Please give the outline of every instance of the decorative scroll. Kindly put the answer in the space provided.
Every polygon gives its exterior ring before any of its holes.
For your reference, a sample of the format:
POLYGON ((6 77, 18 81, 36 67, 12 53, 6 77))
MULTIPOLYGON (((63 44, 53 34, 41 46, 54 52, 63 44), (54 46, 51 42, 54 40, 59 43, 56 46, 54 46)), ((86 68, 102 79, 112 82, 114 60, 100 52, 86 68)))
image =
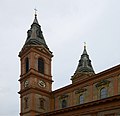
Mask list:
POLYGON ((96 86, 97 88, 104 85, 107 85, 111 82, 107 80, 102 80, 96 84, 96 86))
POLYGON ((60 99, 63 99, 68 97, 68 95, 64 94, 60 96, 60 99))
POLYGON ((77 94, 85 92, 87 89, 85 88, 80 88, 79 90, 78 88, 75 92, 75 94, 77 94))

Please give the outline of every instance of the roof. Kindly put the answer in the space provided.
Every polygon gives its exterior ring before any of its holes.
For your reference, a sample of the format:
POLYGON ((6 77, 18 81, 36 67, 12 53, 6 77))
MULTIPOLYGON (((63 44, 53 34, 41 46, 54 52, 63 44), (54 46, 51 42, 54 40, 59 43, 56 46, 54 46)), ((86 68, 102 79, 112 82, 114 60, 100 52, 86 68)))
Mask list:
POLYGON ((27 31, 27 38, 24 46, 29 45, 42 45, 48 49, 49 49, 46 43, 42 32, 41 27, 38 22, 37 18, 37 14, 35 14, 35 17, 30 29, 27 31))

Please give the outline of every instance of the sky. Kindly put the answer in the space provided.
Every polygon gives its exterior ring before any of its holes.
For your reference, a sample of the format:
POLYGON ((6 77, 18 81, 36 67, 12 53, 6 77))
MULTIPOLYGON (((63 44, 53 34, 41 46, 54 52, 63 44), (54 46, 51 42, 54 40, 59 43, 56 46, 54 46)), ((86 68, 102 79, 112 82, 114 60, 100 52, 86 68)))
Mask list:
POLYGON ((120 0, 0 0, 0 116, 19 116, 20 109, 20 105, 19 100, 20 100, 18 92, 19 90, 19 82, 18 82, 20 74, 20 60, 18 55, 25 42, 27 35, 27 31, 30 27, 34 19, 34 8, 37 8, 38 21, 41 26, 46 42, 48 46, 53 53, 54 56, 52 60, 52 74, 54 82, 53 85, 53 90, 60 88, 72 83, 70 79, 74 73, 76 69, 81 55, 83 51, 83 43, 86 42, 87 44, 87 51, 89 55, 92 62, 92 65, 96 73, 103 71, 119 64, 120 64, 120 51, 119 53, 120 47, 120 0))

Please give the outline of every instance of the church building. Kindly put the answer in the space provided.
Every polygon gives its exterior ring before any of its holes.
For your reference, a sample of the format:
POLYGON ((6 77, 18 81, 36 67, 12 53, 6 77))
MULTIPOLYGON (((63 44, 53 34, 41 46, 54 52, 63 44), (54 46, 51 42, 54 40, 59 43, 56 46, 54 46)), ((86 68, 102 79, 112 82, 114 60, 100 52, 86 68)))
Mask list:
POLYGON ((92 66, 91 61, 87 52, 86 45, 84 45, 84 49, 80 59, 76 70, 72 77, 70 77, 72 84, 69 85, 61 88, 54 91, 52 91, 52 85, 53 81, 51 71, 51 65, 53 54, 46 43, 40 26, 37 19, 37 14, 35 14, 35 17, 30 29, 27 32, 27 38, 24 45, 19 53, 21 69, 20 80, 19 78, 20 86, 20 92, 19 90, 20 98, 20 116, 120 116, 120 65, 113 67, 102 72, 96 74, 92 66))

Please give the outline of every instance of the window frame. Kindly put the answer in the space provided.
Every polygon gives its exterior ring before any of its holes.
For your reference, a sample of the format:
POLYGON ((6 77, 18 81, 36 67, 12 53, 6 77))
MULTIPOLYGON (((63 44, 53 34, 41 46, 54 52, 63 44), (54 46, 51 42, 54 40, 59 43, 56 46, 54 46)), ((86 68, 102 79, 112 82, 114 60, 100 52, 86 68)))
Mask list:
POLYGON ((29 59, 30 58, 26 57, 25 62, 25 72, 27 73, 29 70, 29 59))
POLYGON ((23 108, 27 109, 28 107, 28 97, 25 97, 24 99, 24 103, 25 107, 23 108))
POLYGON ((44 74, 45 70, 43 69, 45 69, 45 65, 44 60, 43 58, 38 58, 38 72, 42 74, 44 74))
POLYGON ((41 98, 39 98, 39 108, 41 109, 45 109, 45 99, 41 98))
POLYGON ((82 93, 79 97, 79 104, 83 104, 84 102, 84 95, 82 93))
POLYGON ((108 91, 106 87, 104 87, 100 89, 100 99, 103 99, 108 97, 108 91))
POLYGON ((67 106, 67 100, 65 99, 63 99, 61 104, 62 108, 66 108, 67 106))

